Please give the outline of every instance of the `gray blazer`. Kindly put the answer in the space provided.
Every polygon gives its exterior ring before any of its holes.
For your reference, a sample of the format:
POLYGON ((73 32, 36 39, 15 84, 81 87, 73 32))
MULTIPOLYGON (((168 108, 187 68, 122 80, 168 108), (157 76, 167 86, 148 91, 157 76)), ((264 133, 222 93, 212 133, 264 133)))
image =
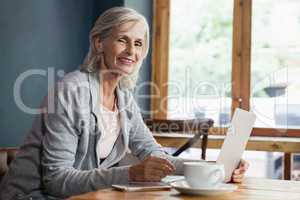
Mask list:
POLYGON ((129 150, 140 159, 142 159, 151 154, 167 158, 175 165, 177 174, 182 173, 182 160, 166 155, 159 144, 155 140, 149 130, 145 125, 141 116, 140 111, 129 90, 117 89, 118 105, 120 111, 121 131, 117 140, 109 156, 100 164, 100 160, 96 150, 97 146, 101 133, 97 125, 100 119, 97 117, 99 113, 99 80, 96 73, 87 73, 79 71, 75 71, 66 75, 63 80, 56 84, 55 88, 49 92, 42 105, 43 113, 38 115, 35 119, 32 127, 19 151, 15 160, 11 163, 9 172, 6 175, 1 183, 0 199, 5 200, 28 199, 49 199, 62 198, 81 193, 88 192, 103 188, 109 187, 113 184, 128 182, 128 172, 129 166, 114 166, 124 157, 125 153, 129 150))

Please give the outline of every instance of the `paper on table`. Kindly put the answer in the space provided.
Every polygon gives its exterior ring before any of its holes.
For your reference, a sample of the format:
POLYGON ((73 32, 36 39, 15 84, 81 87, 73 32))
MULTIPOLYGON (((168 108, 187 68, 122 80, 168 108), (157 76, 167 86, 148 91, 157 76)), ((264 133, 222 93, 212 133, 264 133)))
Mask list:
POLYGON ((112 185, 112 187, 118 190, 131 192, 142 191, 150 191, 163 190, 167 190, 171 189, 171 186, 169 184, 161 182, 132 182, 128 184, 119 184, 112 185))
POLYGON ((234 115, 232 119, 231 124, 227 132, 227 134, 223 144, 219 155, 216 163, 224 164, 225 170, 225 182, 231 181, 230 180, 233 172, 235 168, 237 168, 247 144, 249 138, 255 121, 256 117, 254 113, 250 112, 237 108, 234 113, 234 115))
POLYGON ((166 183, 170 183, 178 181, 183 180, 185 179, 183 175, 169 175, 165 177, 160 181, 166 183))

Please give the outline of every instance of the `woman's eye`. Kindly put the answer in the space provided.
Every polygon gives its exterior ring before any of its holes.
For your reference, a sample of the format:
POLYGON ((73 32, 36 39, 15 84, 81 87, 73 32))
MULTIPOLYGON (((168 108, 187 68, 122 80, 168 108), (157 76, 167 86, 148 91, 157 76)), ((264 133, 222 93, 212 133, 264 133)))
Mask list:
POLYGON ((126 43, 126 40, 122 38, 118 39, 119 42, 126 43))
POLYGON ((142 42, 138 42, 140 41, 136 42, 135 41, 135 46, 142 47, 143 46, 142 42))

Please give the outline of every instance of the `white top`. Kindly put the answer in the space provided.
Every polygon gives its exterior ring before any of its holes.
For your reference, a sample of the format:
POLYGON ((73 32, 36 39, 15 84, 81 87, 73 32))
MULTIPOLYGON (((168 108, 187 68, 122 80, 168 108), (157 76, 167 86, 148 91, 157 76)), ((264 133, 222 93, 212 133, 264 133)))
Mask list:
POLYGON ((114 144, 116 141, 118 137, 120 130, 119 110, 116 107, 115 111, 112 111, 107 108, 101 104, 100 105, 100 116, 98 116, 99 121, 98 126, 101 132, 101 136, 98 142, 97 147, 97 152, 100 158, 100 159, 105 158, 107 157, 113 148, 114 144))

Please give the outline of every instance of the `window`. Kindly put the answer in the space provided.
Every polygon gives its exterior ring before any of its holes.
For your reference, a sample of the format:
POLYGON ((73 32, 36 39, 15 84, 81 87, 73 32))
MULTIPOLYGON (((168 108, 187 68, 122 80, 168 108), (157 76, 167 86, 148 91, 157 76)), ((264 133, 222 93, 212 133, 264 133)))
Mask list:
MULTIPOLYGON (((299 79, 300 75, 300 20, 299 1, 295 0, 282 1, 278 2, 273 0, 223 0, 218 2, 207 0, 154 0, 154 19, 153 62, 152 80, 157 86, 156 90, 152 90, 152 95, 157 98, 152 100, 152 110, 156 112, 151 117, 158 118, 177 118, 206 117, 214 119, 215 125, 219 127, 226 126, 230 119, 231 111, 238 107, 256 112, 258 118, 252 135, 265 136, 300 136, 300 105, 299 101, 300 89, 299 79)), ((223 134, 223 129, 219 129, 219 134, 223 134)))
POLYGON ((190 0, 186 1, 178 0, 172 0, 170 12, 170 33, 169 66, 168 109, 167 117, 172 119, 177 118, 195 118, 208 117, 214 119, 216 125, 225 125, 230 121, 231 99, 231 60, 232 38, 233 10, 233 1, 224 0, 216 2, 209 0, 190 0))
POLYGON ((300 82, 299 80, 300 72, 300 2, 297 0, 279 1, 267 0, 253 0, 252 27, 252 39, 251 82, 252 93, 251 96, 251 109, 254 110, 258 117, 256 121, 256 127, 290 128, 291 129, 300 128, 300 82))

